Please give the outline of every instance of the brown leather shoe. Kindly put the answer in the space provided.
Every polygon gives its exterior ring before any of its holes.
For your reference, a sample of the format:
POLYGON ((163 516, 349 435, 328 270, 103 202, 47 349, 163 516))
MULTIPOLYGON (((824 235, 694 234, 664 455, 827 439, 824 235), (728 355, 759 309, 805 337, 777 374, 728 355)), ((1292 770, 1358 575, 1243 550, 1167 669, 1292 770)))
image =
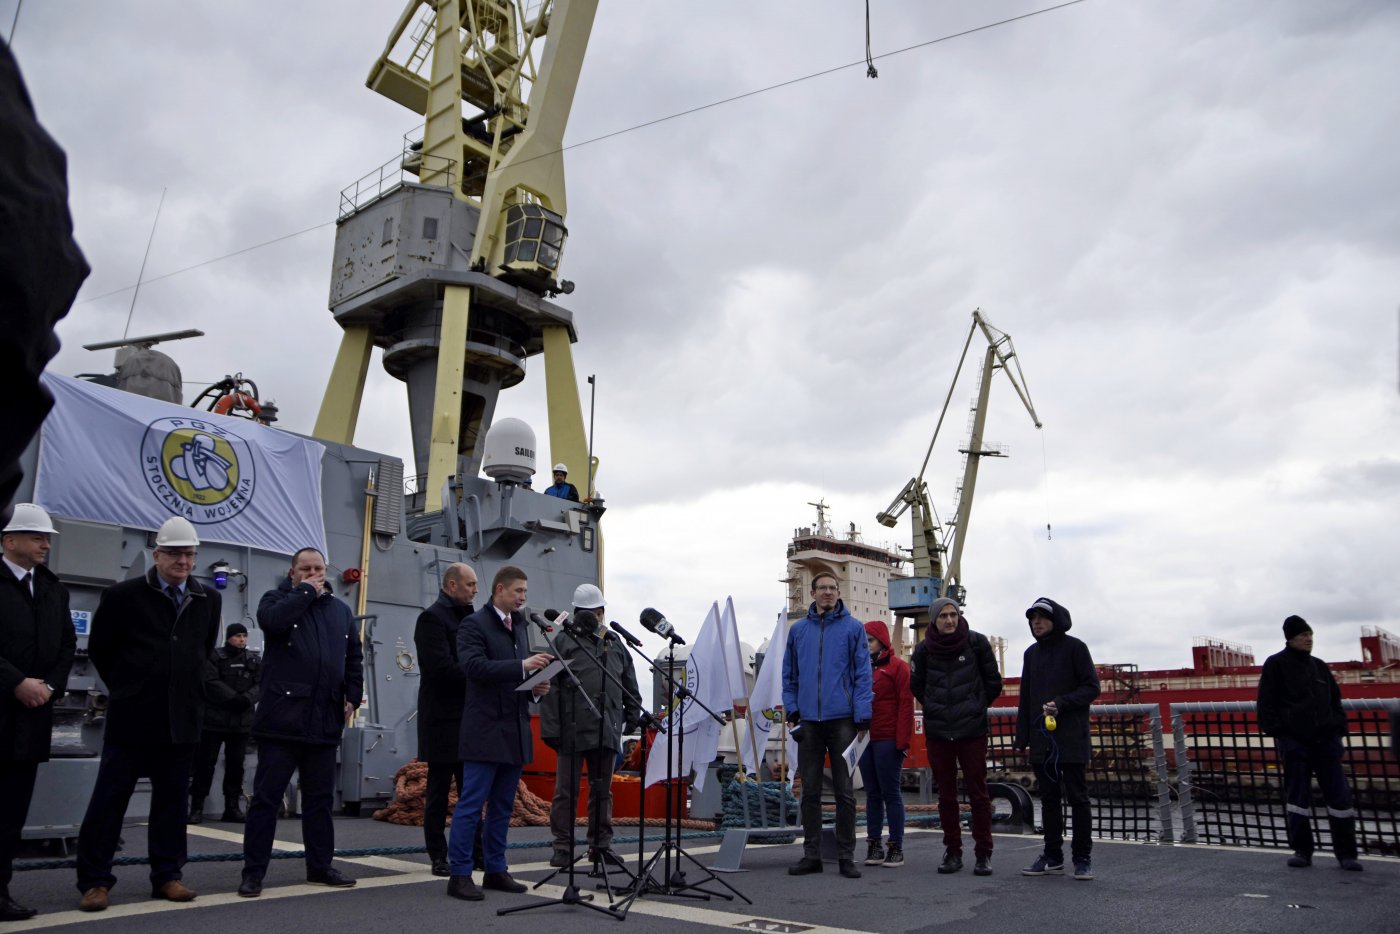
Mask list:
POLYGON ((172 880, 165 883, 153 891, 151 897, 176 902, 188 902, 196 899, 196 893, 191 889, 178 880, 172 880))
POLYGON ((79 903, 79 910, 87 912, 93 912, 105 910, 109 905, 108 887, 96 886, 85 891, 79 903))

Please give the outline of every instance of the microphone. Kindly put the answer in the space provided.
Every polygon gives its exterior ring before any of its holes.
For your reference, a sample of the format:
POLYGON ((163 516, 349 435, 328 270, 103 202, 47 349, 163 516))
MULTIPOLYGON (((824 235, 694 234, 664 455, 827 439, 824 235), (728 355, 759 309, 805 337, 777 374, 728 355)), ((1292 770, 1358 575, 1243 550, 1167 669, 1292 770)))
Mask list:
POLYGON ((614 621, 609 623, 609 627, 615 632, 622 636, 629 644, 635 647, 642 647, 642 641, 626 630, 620 623, 614 621))
POLYGON ((595 613, 588 609, 579 609, 574 615, 572 620, 565 624, 566 630, 573 634, 595 635, 600 623, 595 613))
POLYGON ((543 615, 548 620, 552 622, 556 620, 561 615, 565 615, 559 610, 551 608, 545 610, 543 615))
MULTIPOLYGON (((553 627, 543 618, 538 613, 532 612, 528 615, 528 619, 539 627, 544 633, 549 634, 553 632, 553 627)), ((552 611, 546 611, 546 616, 552 611)), ((548 617, 552 619, 555 617, 548 617)))
POLYGON ((643 610, 640 615, 640 623, 645 629, 665 638, 676 644, 685 645, 685 640, 675 632, 675 628, 659 611, 649 607, 643 610))

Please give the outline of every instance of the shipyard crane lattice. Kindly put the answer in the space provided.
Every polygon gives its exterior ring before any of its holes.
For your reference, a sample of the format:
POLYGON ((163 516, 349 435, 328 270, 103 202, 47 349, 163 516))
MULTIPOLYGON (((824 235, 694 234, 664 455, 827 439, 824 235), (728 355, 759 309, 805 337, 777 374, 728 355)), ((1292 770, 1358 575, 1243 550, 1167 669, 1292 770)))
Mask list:
POLYGON ((1031 401, 1010 335, 992 326, 977 308, 972 314, 972 322, 942 409, 918 473, 906 483, 887 508, 876 516, 878 523, 893 528, 906 510, 911 513, 913 577, 890 584, 890 608, 896 619, 896 644, 902 645, 904 618, 912 618, 915 631, 929 624, 928 605, 933 597, 952 595, 962 604, 967 593, 962 585, 961 564, 981 458, 1006 456, 1003 450, 983 443, 983 434, 992 380, 997 370, 1005 373, 1038 430, 1043 426, 1031 401), (968 445, 959 451, 964 455, 963 475, 957 490, 954 518, 942 527, 929 497, 925 474, 969 350, 979 330, 987 342, 977 393, 970 416, 968 445))

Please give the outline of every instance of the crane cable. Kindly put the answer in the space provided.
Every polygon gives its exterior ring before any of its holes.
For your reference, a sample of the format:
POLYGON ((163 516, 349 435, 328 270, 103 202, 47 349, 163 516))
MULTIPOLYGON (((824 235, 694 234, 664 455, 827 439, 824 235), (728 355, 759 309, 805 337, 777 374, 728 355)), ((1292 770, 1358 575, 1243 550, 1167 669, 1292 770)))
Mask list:
POLYGON ((870 0, 866 0, 865 7, 865 42, 867 73, 867 77, 871 79, 875 79, 879 77, 878 72, 874 64, 871 47, 870 12, 870 0))

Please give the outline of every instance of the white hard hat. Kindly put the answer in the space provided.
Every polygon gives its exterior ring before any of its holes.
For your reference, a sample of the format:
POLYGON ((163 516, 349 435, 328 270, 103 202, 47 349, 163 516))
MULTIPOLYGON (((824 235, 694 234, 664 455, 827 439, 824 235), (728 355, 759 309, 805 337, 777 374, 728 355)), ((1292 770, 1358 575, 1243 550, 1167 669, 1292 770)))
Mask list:
POLYGON ((568 473, 568 469, 566 465, 562 462, 554 465, 553 469, 552 467, 553 472, 562 472, 566 474, 568 473))
POLYGON ((592 584, 585 583, 578 586, 573 594, 572 605, 580 609, 601 609, 607 606, 600 589, 592 584))
POLYGON ((176 516, 165 521, 157 532, 156 537, 156 547, 160 548, 197 546, 200 544, 194 525, 184 518, 176 516))
POLYGON ((50 517, 46 511, 38 505, 30 503, 17 503, 14 508, 12 519, 4 528, 2 532, 34 532, 52 534, 57 534, 50 517))

